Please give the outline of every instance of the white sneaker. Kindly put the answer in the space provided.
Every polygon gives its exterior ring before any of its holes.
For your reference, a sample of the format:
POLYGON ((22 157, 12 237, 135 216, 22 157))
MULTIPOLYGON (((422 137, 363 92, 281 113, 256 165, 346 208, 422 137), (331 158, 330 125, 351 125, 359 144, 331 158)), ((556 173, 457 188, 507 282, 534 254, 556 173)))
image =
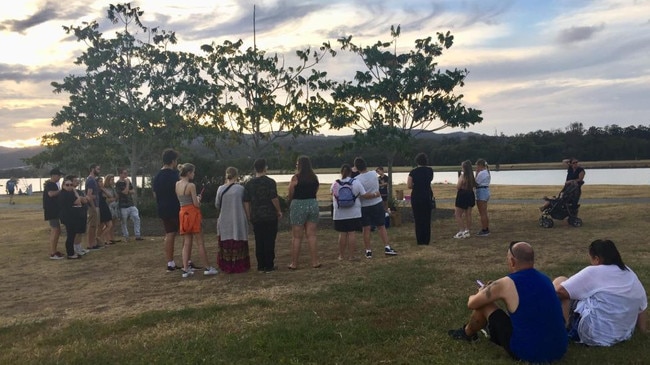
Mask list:
POLYGON ((216 268, 212 267, 209 267, 204 270, 204 276, 207 276, 214 275, 218 274, 218 270, 216 268))
POLYGON ((456 233, 453 237, 453 238, 458 239, 466 238, 465 237, 465 233, 464 231, 460 231, 456 233))
POLYGON ((463 233, 463 237, 461 238, 468 238, 470 237, 470 233, 469 230, 465 230, 463 233))
POLYGON ((194 272, 192 268, 188 268, 187 271, 183 270, 182 271, 182 278, 186 278, 190 277, 194 275, 194 272))
POLYGON ((80 256, 83 256, 87 253, 82 249, 80 250, 75 251, 76 254, 80 256))

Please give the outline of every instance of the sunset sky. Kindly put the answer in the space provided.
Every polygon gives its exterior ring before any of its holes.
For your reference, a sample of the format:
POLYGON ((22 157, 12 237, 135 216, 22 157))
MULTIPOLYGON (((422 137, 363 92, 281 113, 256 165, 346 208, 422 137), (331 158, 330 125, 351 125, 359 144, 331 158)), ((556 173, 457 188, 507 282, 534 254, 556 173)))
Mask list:
MULTIPOLYGON (((286 53, 307 46, 316 47, 328 40, 337 50, 336 38, 351 34, 355 43, 369 45, 379 40, 389 40, 390 26, 401 24, 402 33, 397 45, 404 50, 412 49, 414 40, 450 30, 455 37, 454 46, 440 59, 439 66, 443 68, 467 68, 470 73, 462 91, 467 105, 483 110, 484 122, 466 129, 477 133, 510 135, 537 130, 563 129, 573 122, 581 122, 586 127, 612 125, 650 125, 650 0, 403 0, 399 1, 343 0, 257 0, 145 0, 130 2, 145 12, 142 18, 145 25, 175 31, 179 39, 177 49, 199 53, 201 44, 243 39, 246 45, 252 45, 253 5, 256 5, 257 47, 268 52, 286 53)), ((80 25, 85 21, 98 21, 102 32, 108 36, 113 28, 105 17, 110 2, 86 0, 53 1, 17 0, 0 12, 0 112, 0 146, 13 147, 38 144, 40 135, 57 130, 50 125, 52 117, 67 101, 68 95, 53 95, 50 82, 63 80, 66 75, 81 72, 72 62, 86 47, 63 32, 62 26, 80 25)), ((338 56, 325 62, 322 67, 338 80, 349 79, 360 67, 355 59, 339 52, 338 56)))

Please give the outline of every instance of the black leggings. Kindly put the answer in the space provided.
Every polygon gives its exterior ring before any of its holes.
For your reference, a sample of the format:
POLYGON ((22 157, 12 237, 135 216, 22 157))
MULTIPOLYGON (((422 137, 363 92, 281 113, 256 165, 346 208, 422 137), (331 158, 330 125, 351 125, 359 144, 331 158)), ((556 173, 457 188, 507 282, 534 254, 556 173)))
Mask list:
POLYGON ((430 200, 421 200, 412 200, 411 203, 415 225, 416 240, 418 245, 427 245, 430 243, 431 235, 431 222, 432 208, 430 200))

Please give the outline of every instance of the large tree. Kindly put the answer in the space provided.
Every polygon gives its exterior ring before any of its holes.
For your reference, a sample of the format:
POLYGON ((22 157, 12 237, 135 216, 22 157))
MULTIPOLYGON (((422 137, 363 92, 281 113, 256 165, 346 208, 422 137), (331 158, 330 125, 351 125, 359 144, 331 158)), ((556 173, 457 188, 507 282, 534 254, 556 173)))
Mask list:
POLYGON ((112 38, 107 37, 98 30, 98 22, 84 22, 82 26, 69 26, 63 27, 66 34, 73 34, 79 42, 83 42, 89 47, 76 59, 75 64, 85 66, 85 73, 80 75, 69 75, 61 82, 51 82, 55 93, 70 93, 69 103, 53 117, 52 126, 65 126, 67 131, 43 136, 43 142, 48 148, 43 154, 32 159, 36 163, 55 163, 66 168, 80 168, 76 164, 96 162, 116 167, 115 164, 126 163, 133 175, 141 172, 141 167, 150 168, 151 161, 159 164, 158 154, 164 147, 177 146, 183 141, 192 138, 204 111, 202 103, 203 94, 218 93, 201 75, 198 57, 190 53, 172 51, 167 48, 177 42, 176 33, 144 26, 141 21, 142 11, 128 4, 110 5, 107 19, 120 26, 112 38))
POLYGON ((363 70, 357 71, 352 81, 343 81, 337 85, 332 95, 336 105, 330 120, 331 126, 336 129, 351 127, 354 131, 353 148, 362 148, 366 146, 381 147, 385 154, 389 175, 392 175, 392 164, 397 155, 408 151, 414 137, 421 133, 431 132, 450 127, 459 127, 464 128, 482 121, 481 111, 466 107, 460 102, 464 95, 455 93, 455 89, 464 85, 464 80, 468 73, 466 69, 441 70, 437 68, 436 58, 442 55, 443 50, 449 49, 453 43, 453 37, 448 31, 446 34, 438 33, 436 38, 429 37, 416 40, 414 49, 404 53, 398 53, 397 40, 400 34, 400 26, 391 28, 391 41, 387 42, 379 41, 373 45, 363 47, 352 42, 352 36, 343 37, 338 40, 343 50, 351 52, 359 56, 363 64, 363 70))
POLYGON ((206 53, 204 67, 215 85, 223 93, 212 95, 207 103, 211 110, 210 120, 212 126, 218 130, 227 143, 221 145, 221 150, 228 148, 228 144, 249 145, 250 159, 266 155, 274 148, 279 148, 278 139, 316 133, 322 128, 328 102, 322 97, 321 93, 330 90, 333 84, 327 77, 327 73, 316 69, 317 64, 327 55, 335 56, 335 52, 326 43, 319 50, 303 49, 295 52, 296 59, 291 66, 282 55, 267 53, 254 47, 243 49, 243 41, 236 42, 226 41, 221 44, 203 45, 202 50, 206 53))

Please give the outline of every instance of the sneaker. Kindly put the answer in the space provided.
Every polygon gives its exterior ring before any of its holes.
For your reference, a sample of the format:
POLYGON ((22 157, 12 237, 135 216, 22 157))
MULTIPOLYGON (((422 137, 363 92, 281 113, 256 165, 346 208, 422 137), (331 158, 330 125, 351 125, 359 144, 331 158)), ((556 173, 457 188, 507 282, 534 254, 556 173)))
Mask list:
POLYGON ((174 266, 167 265, 167 272, 173 272, 178 269, 180 268, 174 265, 174 266))
POLYGON ((483 229, 477 233, 476 236, 484 237, 489 235, 490 233, 490 231, 486 229, 483 229))
POLYGON ((136 237, 135 240, 138 241, 142 241, 145 239, 141 237, 136 237))
POLYGON ((367 259, 371 259, 372 257, 372 251, 370 250, 366 250, 365 252, 365 256, 367 259))
POLYGON ((478 335, 476 334, 469 336, 465 333, 465 326, 462 327, 458 329, 448 331, 448 335, 454 339, 459 340, 464 340, 468 342, 473 342, 478 340, 478 335))
POLYGON ((99 245, 94 245, 96 246, 88 247, 87 246, 86 250, 97 250, 103 248, 103 247, 99 245))
POLYGON ((188 268, 188 269, 186 272, 184 269, 180 269, 182 270, 182 278, 187 278, 193 276, 194 272, 192 269, 193 268, 188 268))
POLYGON ((86 253, 83 249, 81 250, 75 251, 76 254, 80 256, 84 256, 86 253))
POLYGON ((470 237, 470 233, 469 230, 465 230, 464 232, 463 230, 463 237, 461 238, 468 238, 470 237))
POLYGON ((385 249, 385 255, 392 256, 399 254, 393 249, 389 246, 386 246, 385 249))
POLYGON ((59 260, 64 258, 64 256, 58 251, 48 257, 52 260, 59 260))
POLYGON ((274 267, 264 269, 264 273, 270 273, 277 270, 279 268, 276 266, 272 266, 274 267))
POLYGON ((460 231, 456 233, 453 237, 453 238, 458 239, 466 238, 465 237, 465 233, 464 231, 460 231))
POLYGON ((77 254, 75 254, 71 256, 67 256, 67 259, 79 259, 82 257, 77 254))
POLYGON ((203 269, 203 268, 192 263, 194 262, 190 261, 188 263, 188 267, 194 270, 199 270, 203 269))
POLYGON ((218 270, 216 268, 212 267, 209 267, 204 270, 204 276, 209 276, 218 274, 218 270))

